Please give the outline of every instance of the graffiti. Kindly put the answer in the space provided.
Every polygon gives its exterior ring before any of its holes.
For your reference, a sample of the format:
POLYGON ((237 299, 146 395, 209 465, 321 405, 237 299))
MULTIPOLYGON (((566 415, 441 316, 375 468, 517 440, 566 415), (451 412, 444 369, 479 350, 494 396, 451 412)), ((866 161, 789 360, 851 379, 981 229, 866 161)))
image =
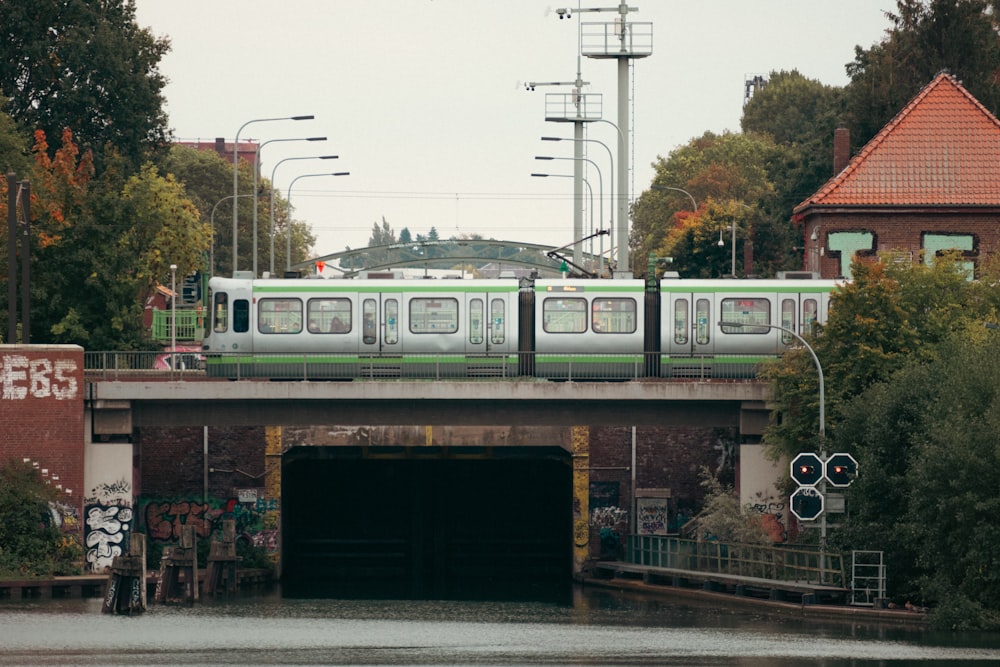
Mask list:
POLYGON ((620 524, 627 522, 628 516, 627 510, 617 507, 600 507, 594 509, 591 515, 591 525, 595 527, 614 527, 620 524))
POLYGON ((146 529, 149 539, 172 542, 180 539, 182 527, 186 525, 193 526, 197 537, 204 538, 212 535, 213 519, 209 513, 211 509, 207 503, 181 501, 177 502, 151 502, 146 505, 144 512, 146 529))
POLYGON ((762 494, 758 494, 758 501, 744 504, 744 508, 747 513, 759 515, 762 528, 765 530, 772 542, 780 543, 788 541, 788 531, 784 522, 786 506, 784 502, 777 500, 769 500, 761 498, 762 494))
POLYGON ((131 489, 131 483, 123 478, 118 481, 110 483, 100 483, 91 490, 91 497, 100 500, 109 500, 130 495, 131 489))
POLYGON ((88 505, 85 511, 85 526, 86 530, 85 545, 87 549, 86 560, 94 569, 98 569, 110 566, 115 556, 121 555, 124 551, 122 544, 129 529, 133 515, 132 508, 123 506, 112 506, 88 505))
POLYGON ((636 533, 644 535, 663 535, 667 534, 668 511, 666 499, 639 498, 637 502, 637 520, 636 533))
POLYGON ((782 502, 775 502, 764 502, 748 503, 744 505, 745 509, 748 513, 767 514, 782 514, 786 505, 782 502))
POLYGON ((52 360, 44 358, 31 359, 23 355, 0 355, 0 397, 4 400, 23 400, 29 397, 42 399, 52 397, 58 400, 70 400, 78 397, 78 383, 75 376, 78 369, 76 362, 68 359, 60 359, 52 360))
POLYGON ((151 540, 168 543, 179 541, 182 526, 193 525, 197 538, 207 538, 220 529, 223 519, 235 520, 236 531, 252 544, 273 551, 277 549, 277 530, 272 529, 276 522, 266 525, 266 515, 279 509, 279 499, 259 497, 252 502, 240 502, 237 497, 224 500, 211 499, 207 502, 179 499, 151 499, 142 501, 142 514, 146 533, 151 540))

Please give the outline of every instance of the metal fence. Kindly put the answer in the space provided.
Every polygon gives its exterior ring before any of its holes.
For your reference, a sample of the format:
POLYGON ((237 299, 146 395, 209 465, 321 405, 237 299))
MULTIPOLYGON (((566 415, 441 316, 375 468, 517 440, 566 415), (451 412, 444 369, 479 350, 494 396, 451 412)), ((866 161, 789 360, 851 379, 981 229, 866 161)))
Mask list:
POLYGON ((633 536, 628 539, 626 559, 629 563, 648 566, 810 584, 845 587, 844 556, 806 547, 790 547, 691 540, 664 536, 633 536))
POLYGON ((124 379, 149 376, 170 376, 174 379, 199 379, 208 376, 234 379, 267 378, 296 380, 349 379, 369 380, 402 378, 425 379, 501 379, 534 378, 576 381, 624 381, 656 378, 694 381, 713 379, 755 379, 763 361, 760 357, 745 355, 669 357, 661 354, 549 354, 522 352, 503 354, 413 354, 399 355, 307 353, 212 353, 208 355, 195 351, 179 350, 172 353, 168 351, 85 352, 85 371, 88 376, 106 379, 124 379))

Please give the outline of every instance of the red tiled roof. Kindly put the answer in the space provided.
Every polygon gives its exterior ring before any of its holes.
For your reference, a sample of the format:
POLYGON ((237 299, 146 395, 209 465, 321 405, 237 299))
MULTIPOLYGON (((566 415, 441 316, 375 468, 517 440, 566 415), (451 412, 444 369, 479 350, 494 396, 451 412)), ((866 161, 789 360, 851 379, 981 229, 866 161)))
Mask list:
POLYGON ((846 168, 794 209, 796 214, 812 206, 909 206, 959 205, 974 206, 1000 204, 1000 122, 951 75, 943 71, 922 89, 850 162, 846 168))

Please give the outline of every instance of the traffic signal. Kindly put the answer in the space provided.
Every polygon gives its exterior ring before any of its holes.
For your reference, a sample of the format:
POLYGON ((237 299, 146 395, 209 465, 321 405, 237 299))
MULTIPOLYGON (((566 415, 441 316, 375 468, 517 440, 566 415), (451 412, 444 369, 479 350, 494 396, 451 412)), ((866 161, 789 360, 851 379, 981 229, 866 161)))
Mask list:
POLYGON ((791 478, 801 486, 814 486, 823 478, 824 472, 824 468, 822 460, 816 454, 808 453, 801 453, 795 457, 791 463, 790 468, 791 478))
POLYGON ((844 453, 835 453, 828 458, 825 465, 825 474, 826 478, 831 485, 835 487, 847 487, 853 482, 857 475, 858 466, 857 462, 850 454, 844 453))
POLYGON ((801 486, 791 496, 791 512, 799 519, 805 521, 809 521, 817 519, 824 512, 824 497, 814 486, 801 486))

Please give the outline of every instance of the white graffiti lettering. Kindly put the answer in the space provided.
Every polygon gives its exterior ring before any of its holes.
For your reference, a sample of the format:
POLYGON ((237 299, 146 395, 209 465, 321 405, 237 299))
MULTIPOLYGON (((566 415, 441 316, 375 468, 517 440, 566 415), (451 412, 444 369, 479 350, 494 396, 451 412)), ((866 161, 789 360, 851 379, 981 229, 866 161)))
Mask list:
POLYGON ((24 400, 28 398, 46 398, 53 397, 59 400, 68 400, 76 398, 78 394, 78 383, 76 378, 77 366, 75 361, 67 359, 58 359, 54 360, 44 358, 31 360, 23 355, 1 355, 0 360, 0 400, 24 400))

